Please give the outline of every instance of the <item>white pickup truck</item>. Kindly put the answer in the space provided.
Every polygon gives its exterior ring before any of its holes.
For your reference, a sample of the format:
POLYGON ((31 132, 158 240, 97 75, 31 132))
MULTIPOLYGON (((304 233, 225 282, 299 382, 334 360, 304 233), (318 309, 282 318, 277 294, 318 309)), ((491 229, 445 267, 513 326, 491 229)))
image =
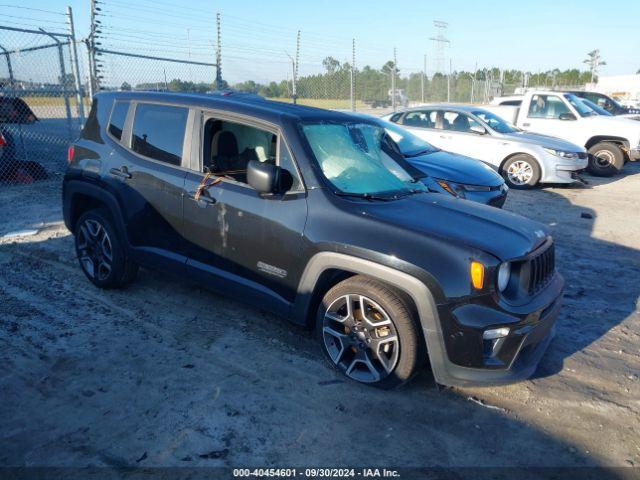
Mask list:
POLYGON ((640 122, 625 118, 599 115, 573 94, 565 92, 535 90, 526 92, 523 96, 497 97, 488 105, 483 107, 524 130, 554 136, 585 147, 590 154, 588 169, 592 174, 602 176, 612 176, 623 168, 626 160, 640 160, 640 122))

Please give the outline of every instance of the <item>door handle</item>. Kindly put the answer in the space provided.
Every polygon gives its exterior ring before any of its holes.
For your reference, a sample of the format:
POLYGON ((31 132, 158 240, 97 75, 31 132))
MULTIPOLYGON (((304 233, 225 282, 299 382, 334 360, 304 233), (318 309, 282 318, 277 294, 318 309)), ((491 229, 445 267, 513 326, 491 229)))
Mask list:
POLYGON ((196 200, 195 196, 195 192, 190 192, 189 196, 192 200, 198 204, 203 206, 212 205, 216 203, 216 199, 210 195, 208 191, 204 190, 203 190, 198 199, 196 200))
POLYGON ((126 166, 122 166, 121 168, 111 168, 108 172, 113 176, 128 179, 132 178, 131 174, 126 166))

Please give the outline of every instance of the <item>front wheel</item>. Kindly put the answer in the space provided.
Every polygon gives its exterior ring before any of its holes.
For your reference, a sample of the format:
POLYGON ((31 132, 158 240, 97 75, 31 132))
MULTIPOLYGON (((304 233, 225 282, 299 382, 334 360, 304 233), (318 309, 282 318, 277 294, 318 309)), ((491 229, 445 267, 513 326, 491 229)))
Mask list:
POLYGON ((541 175, 541 170, 536 160, 528 154, 517 154, 507 160, 502 169, 502 175, 509 187, 516 189, 529 189, 535 187, 539 182, 541 175))
POLYGON ((325 295, 318 310, 316 324, 316 329, 323 353, 331 365, 352 380, 387 389, 397 387, 410 380, 424 359, 421 337, 418 332, 417 323, 409 307, 399 294, 382 283, 362 276, 355 276, 341 282, 328 291, 325 295))
POLYGON ((589 154, 588 171, 595 176, 610 177, 620 172, 624 166, 625 160, 625 155, 618 145, 610 142, 600 142, 588 149, 589 154))

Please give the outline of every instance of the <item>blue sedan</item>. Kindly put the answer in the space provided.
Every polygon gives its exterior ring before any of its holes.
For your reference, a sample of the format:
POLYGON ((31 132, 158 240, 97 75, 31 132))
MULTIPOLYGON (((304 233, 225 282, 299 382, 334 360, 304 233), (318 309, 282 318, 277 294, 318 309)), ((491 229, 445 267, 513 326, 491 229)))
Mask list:
POLYGON ((509 190, 502 177, 490 166, 480 161, 464 156, 440 150, 397 125, 378 118, 362 115, 364 117, 375 120, 397 144, 402 154, 410 165, 426 176, 421 176, 421 180, 431 191, 445 194, 497 207, 502 207, 506 199, 509 190))

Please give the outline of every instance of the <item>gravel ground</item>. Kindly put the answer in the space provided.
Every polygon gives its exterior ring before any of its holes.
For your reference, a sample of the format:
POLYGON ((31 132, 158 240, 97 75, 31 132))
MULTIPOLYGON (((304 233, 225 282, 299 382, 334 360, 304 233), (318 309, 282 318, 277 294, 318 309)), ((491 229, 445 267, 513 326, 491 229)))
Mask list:
MULTIPOLYGON (((640 307, 639 303, 640 277, 640 164, 629 164, 623 177, 596 180, 587 188, 548 188, 527 192, 512 191, 505 208, 551 225, 557 244, 558 265, 567 280, 566 301, 558 322, 558 333, 533 379, 505 387, 470 389, 438 389, 427 369, 403 390, 386 392, 345 381, 325 366, 311 334, 287 321, 156 272, 142 271, 137 282, 122 291, 99 291, 84 278, 74 256, 72 238, 61 222, 59 178, 33 186, 0 186, 0 466, 118 467, 183 466, 379 466, 454 467, 475 466, 623 467, 640 466, 640 307), (16 236, 15 231, 33 228, 32 235, 16 236)), ((620 469, 614 474, 632 473, 638 469, 620 469)))

